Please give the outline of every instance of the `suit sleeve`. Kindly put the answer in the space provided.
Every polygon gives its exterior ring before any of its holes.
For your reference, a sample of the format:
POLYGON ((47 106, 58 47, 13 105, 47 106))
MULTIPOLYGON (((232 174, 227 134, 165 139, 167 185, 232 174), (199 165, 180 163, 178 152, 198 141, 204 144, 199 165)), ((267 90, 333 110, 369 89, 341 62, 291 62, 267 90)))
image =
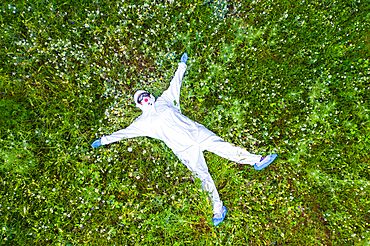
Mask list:
POLYGON ((178 65, 178 68, 167 90, 163 92, 162 96, 159 98, 162 98, 169 103, 173 104, 175 100, 177 103, 178 106, 180 103, 179 101, 180 97, 180 92, 182 81, 182 79, 186 70, 187 66, 184 62, 180 62, 178 65))
POLYGON ((108 136, 103 136, 101 139, 101 145, 105 145, 125 139, 137 137, 142 136, 147 136, 146 132, 145 131, 145 127, 142 122, 138 119, 126 128, 118 131, 108 136))

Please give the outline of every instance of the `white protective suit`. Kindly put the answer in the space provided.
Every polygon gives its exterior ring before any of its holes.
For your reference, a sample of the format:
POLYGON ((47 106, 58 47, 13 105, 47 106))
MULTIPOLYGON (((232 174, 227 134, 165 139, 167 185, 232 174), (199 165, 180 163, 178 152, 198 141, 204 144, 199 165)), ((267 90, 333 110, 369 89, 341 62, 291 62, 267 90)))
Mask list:
POLYGON ((101 144, 105 145, 111 143, 119 141, 123 139, 141 136, 146 136, 162 140, 191 171, 201 179, 203 188, 212 194, 213 210, 214 214, 220 213, 223 205, 213 180, 208 170, 205 159, 202 152, 205 150, 212 152, 220 156, 241 164, 248 164, 253 165, 261 160, 261 155, 252 154, 240 147, 235 146, 225 141, 199 123, 193 121, 181 113, 179 102, 182 79, 187 67, 185 63, 181 61, 168 89, 154 102, 154 96, 151 96, 152 101, 144 106, 136 104, 142 109, 143 113, 129 126, 110 135, 101 138, 101 144), (176 107, 173 101, 176 101, 176 107))

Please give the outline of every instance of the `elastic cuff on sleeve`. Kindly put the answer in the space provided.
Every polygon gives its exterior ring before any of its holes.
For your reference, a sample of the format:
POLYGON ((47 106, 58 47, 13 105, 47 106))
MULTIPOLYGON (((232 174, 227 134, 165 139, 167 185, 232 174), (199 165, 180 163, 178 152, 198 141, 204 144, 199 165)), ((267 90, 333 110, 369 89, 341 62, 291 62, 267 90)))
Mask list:
POLYGON ((181 62, 178 64, 180 69, 180 67, 186 69, 187 67, 186 63, 182 62, 181 62))

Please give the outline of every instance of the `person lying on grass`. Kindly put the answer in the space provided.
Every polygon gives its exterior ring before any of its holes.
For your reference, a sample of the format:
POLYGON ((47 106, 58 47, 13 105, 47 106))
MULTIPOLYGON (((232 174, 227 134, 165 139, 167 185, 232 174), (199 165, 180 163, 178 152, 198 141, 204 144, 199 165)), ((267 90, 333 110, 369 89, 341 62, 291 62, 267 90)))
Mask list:
POLYGON ((92 147, 97 147, 119 141, 123 139, 145 136, 161 140, 166 144, 190 171, 198 176, 202 182, 203 189, 211 193, 214 214, 213 221, 214 225, 216 226, 223 221, 227 213, 227 209, 223 204, 220 198, 214 182, 209 172, 203 153, 204 149, 220 156, 241 164, 248 164, 253 166, 257 170, 262 170, 272 163, 278 155, 274 153, 265 157, 253 154, 242 148, 231 144, 225 141, 199 123, 193 121, 182 114, 179 104, 180 92, 183 77, 187 67, 186 63, 188 57, 185 52, 181 57, 181 61, 168 89, 156 100, 154 96, 145 90, 138 90, 134 95, 134 99, 136 106, 142 110, 142 114, 130 125, 126 128, 118 131, 108 136, 104 136, 100 139, 93 142, 92 147))

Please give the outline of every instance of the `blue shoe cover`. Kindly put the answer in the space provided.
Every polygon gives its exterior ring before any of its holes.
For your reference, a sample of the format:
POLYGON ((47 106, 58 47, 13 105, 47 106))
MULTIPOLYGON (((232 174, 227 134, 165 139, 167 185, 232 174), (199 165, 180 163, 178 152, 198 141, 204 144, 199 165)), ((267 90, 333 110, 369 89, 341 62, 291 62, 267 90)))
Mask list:
POLYGON ((257 164, 254 165, 254 169, 257 170, 261 170, 265 168, 273 162, 278 155, 275 153, 274 153, 270 155, 270 159, 265 163, 261 166, 257 166, 257 164))
POLYGON ((220 224, 224 219, 227 213, 227 209, 224 205, 223 207, 224 211, 223 210, 222 217, 223 218, 213 218, 213 222, 214 226, 218 226, 218 224, 220 224))

